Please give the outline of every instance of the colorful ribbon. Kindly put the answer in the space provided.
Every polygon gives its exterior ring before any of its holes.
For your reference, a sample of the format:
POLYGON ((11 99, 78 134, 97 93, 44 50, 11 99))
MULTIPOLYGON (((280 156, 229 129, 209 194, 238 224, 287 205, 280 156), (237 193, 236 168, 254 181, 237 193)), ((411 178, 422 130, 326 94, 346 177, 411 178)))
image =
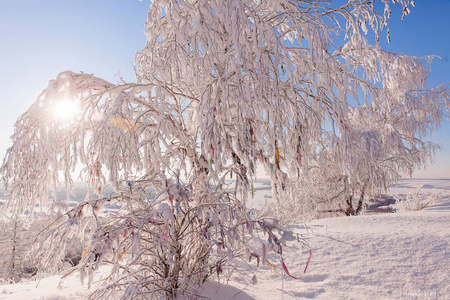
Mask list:
POLYGON ((288 276, 294 279, 299 279, 303 278, 305 274, 307 269, 312 255, 312 251, 310 249, 310 254, 304 270, 303 274, 299 277, 292 276, 289 272, 286 265, 285 264, 283 258, 282 259, 282 265, 284 270, 288 276))

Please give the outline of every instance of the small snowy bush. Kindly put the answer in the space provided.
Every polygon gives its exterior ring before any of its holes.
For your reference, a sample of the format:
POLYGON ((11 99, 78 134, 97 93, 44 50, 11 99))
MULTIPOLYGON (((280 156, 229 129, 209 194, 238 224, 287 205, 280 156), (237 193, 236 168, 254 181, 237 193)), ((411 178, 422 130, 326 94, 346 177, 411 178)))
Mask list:
POLYGON ((429 206, 437 203, 441 201, 442 197, 442 193, 439 193, 433 190, 425 192, 422 192, 421 187, 418 187, 414 192, 403 195, 399 195, 394 197, 396 201, 395 207, 399 212, 404 211, 416 211, 421 210, 429 206))

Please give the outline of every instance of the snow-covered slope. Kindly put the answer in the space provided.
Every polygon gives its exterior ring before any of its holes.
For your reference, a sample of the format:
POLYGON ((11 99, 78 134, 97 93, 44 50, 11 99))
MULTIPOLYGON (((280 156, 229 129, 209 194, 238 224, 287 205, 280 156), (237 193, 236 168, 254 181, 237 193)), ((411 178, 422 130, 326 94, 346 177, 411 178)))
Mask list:
MULTIPOLYGON (((285 276, 280 276, 272 270, 264 270, 258 275, 258 285, 252 285, 251 277, 243 278, 237 275, 232 285, 244 292, 236 295, 235 299, 243 299, 243 293, 247 294, 249 299, 385 299, 407 299, 411 298, 450 299, 450 285, 448 281, 450 277, 450 201, 445 204, 418 212, 413 212, 315 220, 308 225, 308 236, 313 255, 307 273, 303 279, 295 280, 285 276)), ((291 274, 302 274, 307 255, 300 255, 288 250, 284 254, 291 274)), ((293 226, 297 232, 305 233, 303 226, 293 226)), ((214 293, 213 299, 217 299, 221 292, 219 287, 214 293)))
MULTIPOLYGON (((450 181, 439 181, 439 186, 434 182, 419 181, 422 185, 442 191, 443 202, 439 203, 420 211, 382 214, 314 220, 305 224, 291 225, 291 229, 307 238, 308 243, 312 250, 312 257, 306 275, 299 281, 286 276, 275 257, 269 257, 273 266, 264 266, 256 267, 256 263, 251 263, 243 270, 235 271, 228 282, 222 277, 218 279, 214 277, 198 291, 202 296, 212 299, 348 299, 450 299, 450 181), (255 273, 257 277, 257 283, 253 285, 252 278, 255 273)), ((80 284, 79 274, 74 274, 62 280, 60 276, 45 278, 40 282, 34 281, 0 286, 0 299, 82 299, 90 293, 86 286, 80 284)), ((302 275, 309 253, 301 248, 300 244, 292 243, 283 249, 286 264, 292 276, 302 275)), ((403 187, 412 189, 418 186, 406 181, 403 187)))

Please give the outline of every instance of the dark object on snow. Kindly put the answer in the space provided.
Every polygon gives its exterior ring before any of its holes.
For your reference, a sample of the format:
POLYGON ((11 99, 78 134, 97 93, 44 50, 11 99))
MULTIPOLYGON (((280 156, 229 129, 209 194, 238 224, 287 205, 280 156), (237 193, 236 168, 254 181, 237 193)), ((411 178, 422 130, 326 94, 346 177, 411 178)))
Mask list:
POLYGON ((27 277, 31 277, 36 275, 38 271, 39 270, 35 267, 27 266, 22 268, 22 273, 27 277))
POLYGON ((376 197, 372 198, 366 205, 366 212, 395 212, 395 210, 391 205, 396 203, 396 201, 392 196, 384 195, 386 194, 381 194, 376 197))

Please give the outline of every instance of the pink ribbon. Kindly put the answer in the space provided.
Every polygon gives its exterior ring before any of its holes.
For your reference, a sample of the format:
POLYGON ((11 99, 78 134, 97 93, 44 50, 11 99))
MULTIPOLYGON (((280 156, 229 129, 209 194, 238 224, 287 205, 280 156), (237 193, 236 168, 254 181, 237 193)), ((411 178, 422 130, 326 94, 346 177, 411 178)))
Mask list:
POLYGON ((310 254, 307 262, 303 273, 302 276, 298 277, 292 276, 289 272, 284 262, 283 257, 282 260, 282 264, 283 268, 288 276, 289 276, 294 279, 301 279, 305 274, 307 269, 312 255, 312 251, 310 249, 310 254))

